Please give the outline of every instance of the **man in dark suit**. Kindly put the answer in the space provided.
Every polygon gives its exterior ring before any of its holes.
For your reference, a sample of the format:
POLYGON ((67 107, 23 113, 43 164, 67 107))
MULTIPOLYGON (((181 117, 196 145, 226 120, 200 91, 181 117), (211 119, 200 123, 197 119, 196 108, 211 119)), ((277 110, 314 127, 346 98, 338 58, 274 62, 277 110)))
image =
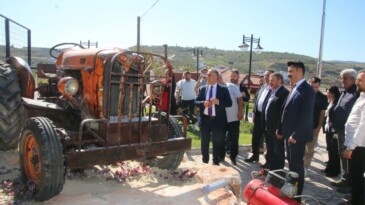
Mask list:
POLYGON ((266 162, 263 166, 264 168, 268 168, 271 170, 279 169, 283 169, 285 164, 285 158, 284 139, 276 139, 276 131, 278 128, 279 122, 281 118, 280 112, 283 105, 289 93, 289 92, 283 85, 283 76, 279 73, 272 73, 270 77, 269 83, 272 91, 269 100, 264 108, 265 112, 265 139, 267 146, 266 162))
POLYGON ((268 84, 270 75, 272 73, 275 71, 269 70, 265 72, 264 77, 264 84, 263 84, 258 92, 257 97, 254 104, 254 108, 253 112, 254 116, 253 120, 254 124, 252 136, 252 151, 253 155, 249 158, 244 160, 246 162, 255 162, 259 161, 260 143, 260 142, 263 138, 264 130, 264 120, 263 116, 265 115, 264 109, 263 108, 267 101, 270 96, 271 92, 270 85, 268 84))
POLYGON ((213 165, 219 165, 220 147, 224 144, 223 133, 223 128, 227 122, 226 111, 226 107, 232 107, 232 101, 227 87, 219 84, 217 82, 219 74, 217 70, 210 69, 207 74, 207 78, 208 84, 203 86, 199 89, 199 93, 196 99, 196 105, 200 108, 201 126, 201 150, 203 158, 203 163, 209 163, 209 147, 210 139, 212 139, 213 145, 213 165))
MULTIPOLYGON (((289 170, 299 174, 298 183, 298 195, 302 194, 304 183, 304 160, 305 144, 313 139, 313 114, 315 98, 314 90, 311 87, 304 79, 305 71, 305 65, 301 62, 288 62, 288 77, 292 86, 293 86, 291 91, 287 98, 281 111, 281 118, 277 132, 277 138, 287 140, 287 154, 289 165, 289 170)), ((300 201, 300 197, 296 200, 300 201)))

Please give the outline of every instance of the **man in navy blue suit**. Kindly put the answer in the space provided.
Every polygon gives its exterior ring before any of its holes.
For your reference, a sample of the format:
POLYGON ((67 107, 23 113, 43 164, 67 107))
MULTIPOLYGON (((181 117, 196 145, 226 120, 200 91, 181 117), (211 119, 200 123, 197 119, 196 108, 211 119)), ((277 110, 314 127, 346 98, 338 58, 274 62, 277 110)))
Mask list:
POLYGON ((208 84, 200 88, 198 95, 196 99, 196 105, 200 108, 201 126, 201 150, 203 159, 203 163, 209 163, 209 146, 210 140, 212 140, 213 146, 213 165, 219 165, 220 159, 220 147, 224 144, 223 133, 223 128, 227 122, 226 111, 226 107, 232 107, 232 101, 227 87, 223 85, 217 84, 219 73, 215 69, 209 69, 207 74, 207 78, 208 84))
MULTIPOLYGON (((304 162, 303 158, 304 156, 306 143, 311 141, 313 137, 313 114, 315 99, 315 93, 311 86, 306 82, 304 77, 305 73, 305 67, 303 63, 298 61, 296 62, 288 62, 288 77, 292 86, 292 89, 287 98, 281 110, 281 118, 277 132, 277 138, 284 138, 287 142, 287 154, 289 165, 289 170, 299 174, 298 183, 298 190, 297 195, 301 195, 303 190, 304 182, 304 162)), ((300 202, 300 197, 296 199, 300 202)))

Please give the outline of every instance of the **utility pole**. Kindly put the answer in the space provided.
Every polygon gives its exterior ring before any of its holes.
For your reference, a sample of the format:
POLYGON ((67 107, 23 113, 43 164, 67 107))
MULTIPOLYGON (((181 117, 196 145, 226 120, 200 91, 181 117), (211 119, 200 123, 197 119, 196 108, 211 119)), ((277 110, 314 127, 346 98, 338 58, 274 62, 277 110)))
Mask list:
POLYGON ((322 17, 321 28, 320 45, 318 61, 317 66, 317 75, 320 79, 321 78, 322 68, 322 61, 323 45, 324 34, 325 24, 325 14, 326 4, 326 0, 323 0, 323 8, 322 17))
POLYGON ((137 52, 140 52, 140 16, 138 16, 137 19, 137 52))

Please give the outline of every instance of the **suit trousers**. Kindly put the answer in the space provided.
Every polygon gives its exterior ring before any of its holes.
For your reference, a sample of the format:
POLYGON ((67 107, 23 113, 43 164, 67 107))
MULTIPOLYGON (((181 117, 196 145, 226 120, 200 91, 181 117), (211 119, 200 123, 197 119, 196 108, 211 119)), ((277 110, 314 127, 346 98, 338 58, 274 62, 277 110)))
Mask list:
POLYGON ((269 135, 266 131, 265 133, 265 139, 266 143, 267 151, 265 156, 266 162, 270 167, 275 157, 275 140, 276 136, 274 135, 269 135))
POLYGON ((281 139, 277 139, 275 136, 274 141, 274 156, 272 157, 272 161, 270 165, 270 168, 271 170, 284 169, 285 163, 285 146, 284 142, 287 141, 283 138, 281 139))
POLYGON ((264 128, 262 120, 262 113, 257 111, 256 110, 255 115, 254 124, 252 136, 252 150, 253 156, 257 157, 258 159, 259 155, 260 146, 260 142, 263 138, 264 134, 264 128))
POLYGON ((364 205, 365 203, 364 196, 365 192, 364 185, 365 185, 364 181, 365 163, 365 147, 357 147, 352 153, 352 159, 349 160, 350 170, 349 176, 351 180, 349 180, 353 183, 351 184, 352 190, 351 194, 352 198, 352 204, 357 205, 359 204, 364 205))
POLYGON ((340 158, 341 166, 341 179, 347 183, 349 185, 350 185, 349 174, 349 165, 348 160, 343 158, 342 155, 342 153, 344 149, 345 134, 344 130, 340 130, 339 132, 338 130, 338 154, 340 158))
POLYGON ((223 133, 223 138, 225 139, 225 143, 222 144, 220 152, 220 159, 224 159, 226 151, 229 150, 230 152, 230 158, 235 160, 238 154, 239 133, 240 121, 234 121, 232 122, 228 122, 224 128, 223 133))
POLYGON ((209 144, 212 139, 213 149, 213 162, 217 164, 219 163, 220 159, 220 150, 222 145, 224 145, 223 132, 223 126, 226 124, 219 121, 217 117, 213 118, 209 117, 210 116, 203 115, 202 119, 201 132, 201 150, 204 164, 209 162, 209 144))
POLYGON ((289 165, 289 170, 295 172, 299 174, 298 185, 298 190, 297 195, 301 195, 303 190, 304 184, 304 157, 305 147, 306 143, 298 142, 298 140, 295 144, 289 143, 287 143, 287 154, 289 165))

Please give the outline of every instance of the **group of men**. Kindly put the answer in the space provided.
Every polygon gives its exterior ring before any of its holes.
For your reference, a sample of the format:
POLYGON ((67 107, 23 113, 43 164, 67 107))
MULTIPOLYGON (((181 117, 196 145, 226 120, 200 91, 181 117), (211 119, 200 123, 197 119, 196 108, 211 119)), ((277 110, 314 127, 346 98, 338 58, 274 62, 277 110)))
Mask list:
MULTIPOLYGON (((299 176, 298 183, 298 196, 303 190, 304 178, 306 171, 310 165, 313 158, 315 146, 317 143, 319 133, 324 123, 326 109, 327 109, 327 99, 325 95, 319 91, 321 80, 316 77, 310 79, 310 85, 304 80, 305 68, 303 62, 288 62, 288 76, 291 87, 290 92, 286 88, 282 86, 282 76, 270 70, 266 71, 264 77, 265 83, 258 91, 254 106, 254 126, 252 140, 252 156, 244 161, 251 162, 259 161, 259 150, 261 137, 264 137, 267 145, 267 151, 265 156, 266 162, 261 167, 273 170, 284 168, 285 162, 285 145, 287 151, 286 155, 289 165, 289 170, 296 172, 299 176)), ((338 182, 333 182, 332 185, 340 187, 338 191, 344 193, 351 192, 351 197, 348 197, 353 204, 364 204, 365 141, 365 133, 360 131, 365 129, 365 72, 361 72, 357 75, 356 71, 352 69, 344 69, 340 75, 344 90, 334 108, 333 114, 334 118, 331 121, 338 137, 338 153, 341 158, 342 179, 338 182), (355 97, 360 93, 360 98, 355 97)))
MULTIPOLYGON (((309 84, 305 79, 305 67, 303 62, 287 62, 288 70, 288 76, 291 88, 287 89, 283 84, 283 76, 271 70, 266 71, 264 75, 264 83, 257 93, 254 105, 252 148, 253 155, 244 161, 249 162, 259 161, 260 139, 264 137, 267 145, 266 160, 262 167, 273 170, 284 168, 286 158, 289 164, 289 170, 298 173, 298 196, 302 193, 306 171, 312 160, 319 133, 324 123, 327 100, 326 96, 319 91, 321 80, 316 77, 310 79, 309 84)), ((212 140, 213 148, 213 164, 218 165, 225 157, 225 145, 224 141, 227 135, 231 142, 230 155, 231 162, 235 165, 238 152, 238 141, 240 121, 243 117, 243 96, 238 83, 239 73, 236 69, 232 71, 230 84, 219 80, 220 73, 213 69, 209 69, 206 74, 206 84, 195 90, 197 95, 195 99, 187 99, 195 102, 199 109, 201 140, 201 150, 204 164, 209 162, 209 144, 212 140)), ((352 204, 364 204, 364 182, 365 162, 365 132, 361 132, 365 126, 365 72, 359 72, 356 80, 356 72, 352 69, 347 69, 340 73, 344 89, 334 109, 335 118, 333 125, 338 135, 339 151, 341 158, 342 180, 332 185, 344 187, 351 187, 352 204), (356 94, 360 93, 359 99, 356 94)))

